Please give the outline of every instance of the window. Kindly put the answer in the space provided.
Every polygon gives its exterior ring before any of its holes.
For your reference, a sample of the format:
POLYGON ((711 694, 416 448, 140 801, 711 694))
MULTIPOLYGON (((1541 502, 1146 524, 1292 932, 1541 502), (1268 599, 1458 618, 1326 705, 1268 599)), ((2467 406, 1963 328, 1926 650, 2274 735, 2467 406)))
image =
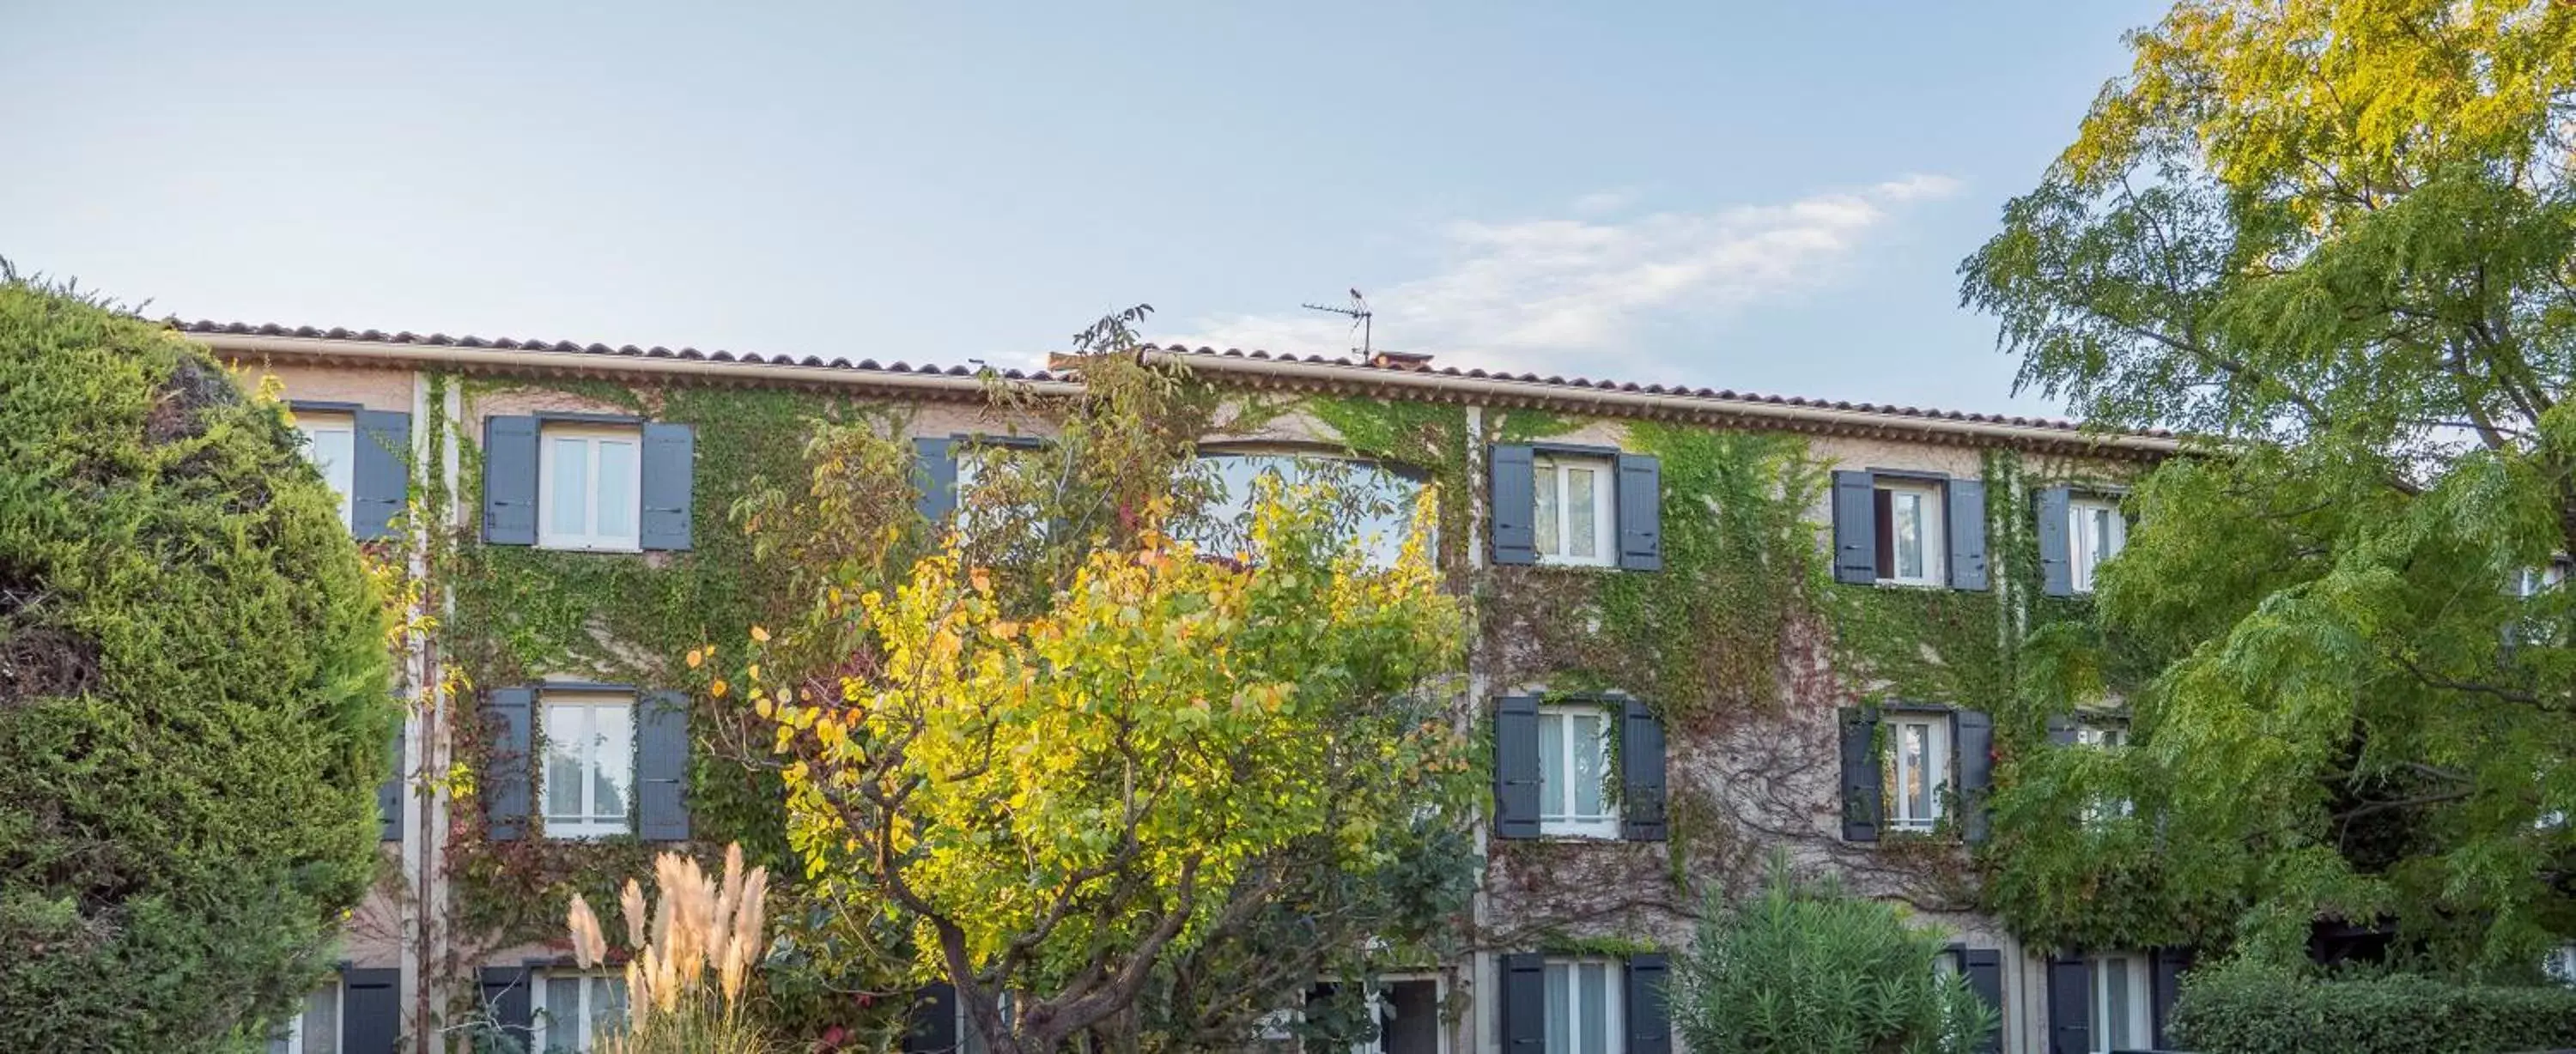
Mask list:
POLYGON ((1614 464, 1602 458, 1538 457, 1534 461, 1536 507, 1534 521, 1535 549, 1539 563, 1584 566, 1611 566, 1615 564, 1614 464))
MULTIPOLYGON (((990 1049, 974 1025, 963 999, 957 1001, 956 1022, 957 1054, 986 1054, 990 1049)), ((1014 1000, 1011 993, 1006 991, 999 995, 997 1008, 1006 1027, 1010 1026, 1015 1014, 1014 1000)), ((1287 1015, 1275 1023, 1283 1037, 1291 1034, 1286 1031, 1286 1022, 1294 1021, 1294 1010, 1276 1012, 1281 1015, 1287 1015)), ((1265 1017, 1264 1028, 1272 1027, 1274 1023, 1265 1017)))
POLYGON ((534 990, 537 1030, 534 1047, 540 1051, 585 1054, 599 1048, 600 1040, 620 1027, 627 1014, 627 991, 623 975, 607 973, 547 973, 534 990))
POLYGON ((1208 553, 1231 554, 1248 548, 1256 480, 1267 475, 1288 486, 1330 486, 1338 496, 1347 542, 1360 548, 1369 567, 1393 567, 1412 528, 1417 505, 1429 485, 1422 473, 1398 466, 1305 453, 1256 451, 1209 453, 1199 457, 1200 470, 1206 473, 1213 492, 1194 523, 1180 532, 1208 553))
POLYGON ((1615 711, 1596 705, 1541 706, 1538 718, 1540 762, 1540 830, 1543 835, 1619 838, 1619 817, 1606 789, 1615 711))
POLYGON ((1037 496, 1028 492, 1032 470, 1027 459, 1036 450, 1030 442, 994 440, 960 441, 955 448, 957 512, 957 529, 969 540, 999 537, 1000 532, 1014 532, 1014 543, 1006 546, 1011 556, 1033 558, 1048 526, 1038 516, 1037 496))
POLYGON ((2576 987, 2576 944, 2566 944, 2556 949, 2543 960, 2544 974, 2563 986, 2576 987))
POLYGON ((1890 716, 1884 723, 1889 739, 1885 778, 1888 801, 1887 815, 1892 829, 1910 831, 1932 831, 1942 815, 1942 798, 1947 790, 1950 758, 1949 721, 1947 714, 1900 714, 1890 716))
POLYGON ((2091 592, 2095 587, 2095 577, 2101 564, 2117 555, 2125 545, 2125 520, 2113 499, 2085 497, 2069 500, 2069 533, 2071 586, 2075 592, 2091 592))
POLYGON ((552 424, 544 427, 540 436, 539 497, 540 545, 550 548, 638 552, 640 548, 641 490, 640 433, 634 428, 552 424))
POLYGON ((1916 585, 1944 585, 1946 545, 1943 520, 1943 487, 1937 482, 1880 477, 1875 481, 1876 564, 1881 582, 1916 585))
POLYGON ((543 697, 545 756, 540 791, 544 804, 546 833, 551 837, 579 838, 630 833, 629 806, 634 780, 633 698, 622 694, 547 693, 543 697))
POLYGON ((2149 1049, 2153 1042, 2149 992, 2149 974, 2144 957, 2128 954, 2105 954, 2092 958, 2093 1010, 2092 1049, 2095 1054, 2108 1054, 2112 1051, 2149 1049))
POLYGON ((1379 1029, 1376 1040, 1352 1044, 1351 1054, 1439 1054, 1447 1048, 1440 1013, 1440 980, 1434 976, 1383 977, 1369 992, 1368 1005, 1379 1029))
POLYGON ((1543 969, 1545 1034, 1545 1054, 1620 1054, 1624 1046, 1620 1004, 1623 974, 1618 963, 1604 959, 1547 960, 1543 969))
POLYGON ((267 1054, 339 1054, 341 1003, 341 988, 336 982, 309 995, 303 1010, 270 1035, 266 1050, 267 1054))
MULTIPOLYGON (((2076 737, 2079 745, 2098 750, 2116 751, 2125 747, 2129 740, 2127 727, 2115 724, 2086 724, 2077 728, 2076 737)), ((2133 803, 2125 798, 2105 796, 2085 806, 2084 818, 2088 824, 2099 824, 2113 817, 2126 817, 2133 813, 2133 803)))
POLYGON ((356 432, 354 418, 346 414, 316 413, 296 413, 294 417, 298 431, 305 437, 305 454, 338 499, 339 514, 345 528, 354 521, 354 473, 356 432))

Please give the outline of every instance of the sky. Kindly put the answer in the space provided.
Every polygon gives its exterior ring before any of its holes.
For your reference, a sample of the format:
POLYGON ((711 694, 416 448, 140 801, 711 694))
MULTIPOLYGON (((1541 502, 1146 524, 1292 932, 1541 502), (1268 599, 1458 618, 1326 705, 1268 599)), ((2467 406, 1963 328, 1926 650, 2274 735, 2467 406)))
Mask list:
POLYGON ((1434 363, 1970 410, 2055 414, 2051 400, 2011 390, 2016 359, 1996 347, 1994 321, 1958 307, 1956 264, 1994 232, 2003 202, 2034 187, 2104 83, 2129 66, 2120 34, 2158 18, 2162 5, 2115 0, 1952 3, 869 4, 0 2, 0 258, 183 318, 932 362, 1035 366, 1095 317, 1140 301, 1157 308, 1143 335, 1160 342, 1342 355, 1360 342, 1345 320, 1299 307, 1368 297, 1376 347, 1433 353, 1434 363))

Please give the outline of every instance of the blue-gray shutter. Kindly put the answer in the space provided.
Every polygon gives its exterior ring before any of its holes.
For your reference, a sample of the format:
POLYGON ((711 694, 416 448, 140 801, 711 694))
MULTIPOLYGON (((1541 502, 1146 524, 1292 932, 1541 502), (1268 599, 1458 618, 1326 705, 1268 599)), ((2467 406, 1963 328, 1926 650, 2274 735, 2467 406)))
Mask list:
POLYGON ((484 515, 483 542, 496 545, 535 545, 538 537, 538 420, 532 416, 495 416, 485 418, 483 446, 484 469, 483 494, 484 515))
POLYGON ((925 437, 913 440, 916 453, 914 477, 919 493, 917 507, 923 518, 937 528, 956 510, 958 474, 955 452, 956 440, 925 437))
POLYGON ((1989 823, 1987 800, 1990 786, 1994 736, 1992 718, 1984 712, 1963 710, 1954 715, 1954 741, 1957 754, 1958 796, 1964 837, 1970 843, 1981 843, 1987 838, 1989 823))
POLYGON ((396 537, 395 521, 406 508, 409 484, 410 416, 404 412, 361 409, 354 414, 356 428, 352 470, 352 533, 355 538, 366 540, 396 537))
POLYGON ((2048 1020, 2048 1044, 2046 1054, 2089 1054, 2092 1050, 2089 1016, 2092 998, 2089 962, 2079 953, 2062 951, 2053 954, 2047 966, 2048 1020))
POLYGON ((406 800, 403 777, 406 731, 402 724, 397 724, 391 743, 391 773, 378 787, 377 796, 380 824, 380 840, 393 842, 402 840, 404 826, 403 819, 406 800))
POLYGON ((2074 717, 2067 715, 2054 715, 2047 718, 2047 736, 2052 745, 2071 746, 2079 742, 2080 723, 2074 717))
POLYGON ((534 1015, 532 993, 535 981, 531 971, 525 967, 485 967, 478 972, 478 994, 484 1010, 490 1017, 492 1023, 523 1050, 534 1051, 534 1015))
POLYGON ((342 993, 340 1050, 345 1054, 398 1054, 402 1033, 399 970, 390 968, 350 969, 341 970, 342 993))
POLYGON ((1498 565, 1527 565, 1536 563, 1534 449, 1528 445, 1496 444, 1489 450, 1491 560, 1498 565))
POLYGON ((682 551, 692 549, 694 453, 694 428, 688 424, 646 423, 642 427, 641 502, 639 543, 642 550, 682 551))
POLYGON ((1528 839, 1540 837, 1540 774, 1538 734, 1538 698, 1515 696, 1498 699, 1495 722, 1495 837, 1510 839, 1528 839))
POLYGON ((1500 988, 1498 1004, 1500 1046, 1503 1054, 1545 1054, 1545 1003, 1543 958, 1539 954, 1515 953, 1500 956, 1500 988))
POLYGON ((2168 1032, 2172 1011, 2178 999, 2182 974, 2192 966, 2193 952, 2190 948, 2168 947, 2152 950, 2151 999, 2153 1010, 2153 1038, 2156 1046, 2162 1049, 2171 1045, 2168 1032))
POLYGON ((1629 570, 1661 570, 1663 566, 1660 533, 1660 470, 1658 458, 1646 455, 1622 454, 1617 458, 1617 523, 1619 567, 1629 570))
POLYGON ((1622 837, 1629 841, 1662 841, 1667 839, 1666 736, 1661 722, 1641 700, 1623 699, 1619 755, 1622 777, 1622 837))
POLYGON ((536 691, 528 687, 506 687, 492 690, 487 697, 487 726, 491 747, 480 791, 485 799, 487 814, 487 837, 498 842, 525 838, 532 793, 532 725, 536 691))
POLYGON ((1878 840, 1883 803, 1882 777, 1875 741, 1878 717, 1874 708, 1846 707, 1838 710, 1841 766, 1843 839, 1850 842, 1874 842, 1878 840))
POLYGON ((1834 543, 1834 573, 1837 581, 1850 584, 1872 584, 1878 580, 1874 475, 1866 471, 1839 470, 1833 473, 1832 528, 1834 543))
POLYGON ((909 1015, 909 1028, 900 1049, 907 1054, 945 1054, 960 1049, 959 1006, 954 987, 945 981, 924 986, 917 994, 909 1015))
POLYGON ((1988 552, 1986 522, 1985 486, 1981 480, 1953 479, 1946 483, 1949 586, 1958 590, 1981 591, 1989 588, 1988 552))
POLYGON ((2041 489, 2036 496, 2036 535, 2040 559, 2043 593, 2054 596, 2073 595, 2071 569, 2070 522, 2070 489, 2061 486, 2041 489))
POLYGON ((1961 954, 1961 969, 1969 988, 1998 1016, 1997 1027, 1980 1040, 1976 1049, 1984 1054, 2001 1054, 2004 1013, 2001 951, 1994 949, 1964 949, 1961 954))
POLYGON ((690 758, 689 697, 682 692, 665 690, 643 693, 639 699, 637 730, 638 835, 645 841, 683 841, 691 837, 690 816, 685 799, 690 758))
POLYGON ((1667 996, 1669 977, 1668 956, 1662 953, 1637 953, 1629 956, 1626 965, 1626 1054, 1670 1054, 1672 1047, 1667 996))

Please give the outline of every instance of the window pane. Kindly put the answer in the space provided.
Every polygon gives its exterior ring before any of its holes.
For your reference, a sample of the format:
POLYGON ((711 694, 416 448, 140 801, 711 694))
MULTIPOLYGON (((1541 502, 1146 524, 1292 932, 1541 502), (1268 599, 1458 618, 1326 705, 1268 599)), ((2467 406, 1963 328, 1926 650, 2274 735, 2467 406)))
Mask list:
POLYGON ((591 989, 588 1010, 591 1023, 590 1033, 594 1039, 613 1032, 621 1026, 625 1017, 627 1006, 624 978, 615 976, 598 976, 590 979, 591 989))
POLYGON ((303 430, 308 440, 307 455, 322 478, 340 500, 343 522, 348 519, 353 486, 354 438, 353 429, 342 427, 308 427, 303 430))
POLYGON ((1893 578, 1918 579, 1924 577, 1922 506, 1923 496, 1917 493, 1897 492, 1892 495, 1892 517, 1895 528, 1894 552, 1895 568, 1893 578))
POLYGON ((340 1025, 339 1020, 339 989, 335 984, 312 994, 308 998, 301 1027, 301 1054, 339 1054, 340 1025))
POLYGON ((590 490, 589 477, 588 440, 570 437, 558 437, 549 442, 546 469, 551 480, 549 531, 564 535, 584 535, 588 533, 587 503, 590 490))
POLYGON ((624 706, 599 706, 591 708, 594 734, 591 762, 594 781, 592 816, 601 821, 622 823, 626 818, 634 771, 631 710, 624 706))
POLYGON ((1578 1045, 1578 1054, 1608 1054, 1607 1011, 1607 967, 1599 962, 1578 965, 1579 991, 1575 1002, 1580 1007, 1578 1045))
POLYGON ((1600 714, 1573 716, 1572 770, 1569 779, 1573 802, 1572 813, 1578 816, 1595 817, 1604 815, 1603 786, 1606 746, 1606 723, 1600 714))
POLYGON ((546 979, 545 1004, 545 1048, 569 1051, 580 1051, 580 1024, 585 1016, 580 1002, 583 978, 577 976, 551 976, 546 979))
POLYGON ((637 444, 624 440, 599 440, 598 445, 598 523, 595 531, 601 537, 622 539, 636 536, 641 497, 636 489, 638 483, 637 444))
POLYGON ((2104 993, 2106 1012, 2105 1038, 2114 1046, 2123 1046, 2131 1041, 2132 1019, 2133 1008, 2129 1000, 2129 960, 2124 957, 2111 957, 2097 962, 2104 993))
POLYGON ((1560 540, 1563 513, 1560 489, 1561 482, 1559 470, 1554 465, 1540 464, 1536 470, 1535 548, 1538 553, 1546 555, 1564 555, 1560 540))
POLYGON ((1597 558, 1599 551, 1598 528, 1596 520, 1598 473, 1590 468, 1568 467, 1565 471, 1567 478, 1566 512, 1568 517, 1567 538, 1567 555, 1576 558, 1597 558))
POLYGON ((544 708, 545 731, 547 741, 544 783, 546 816, 550 820, 577 820, 583 816, 582 793, 584 782, 583 750, 590 733, 587 707, 555 704, 544 708))
POLYGON ((1903 819, 1919 820, 1930 817, 1927 765, 1929 760, 1928 726, 1918 723, 1904 723, 1899 725, 1899 764, 1903 795, 1900 810, 1903 819))
POLYGON ((1566 964, 1549 964, 1544 967, 1546 1052, 1550 1054, 1573 1054, 1571 1023, 1571 967, 1566 964))
POLYGON ((1565 789, 1569 781, 1565 751, 1565 715, 1542 712, 1538 720, 1538 734, 1540 758, 1540 811, 1543 816, 1566 814, 1565 789))

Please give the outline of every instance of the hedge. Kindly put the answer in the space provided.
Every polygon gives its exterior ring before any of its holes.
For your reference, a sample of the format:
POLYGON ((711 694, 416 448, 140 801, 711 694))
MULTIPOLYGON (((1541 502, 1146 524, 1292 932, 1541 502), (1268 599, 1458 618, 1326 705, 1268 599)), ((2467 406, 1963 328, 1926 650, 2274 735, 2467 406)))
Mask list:
POLYGON ((21 280, 0 265, 0 1031, 10 1049, 187 1052, 231 1049, 278 1018, 328 973, 333 933, 380 867, 373 789, 383 778, 393 719, 385 615, 328 493, 279 408, 247 399, 218 362, 172 333, 93 301, 21 280))
POLYGON ((2200 1054, 2494 1054, 2576 1046, 2576 991, 2568 988, 2456 984, 2422 976, 2400 975, 2351 980, 2321 980, 2282 970, 2232 963, 2187 974, 2170 1025, 2173 1046, 2200 1054))

